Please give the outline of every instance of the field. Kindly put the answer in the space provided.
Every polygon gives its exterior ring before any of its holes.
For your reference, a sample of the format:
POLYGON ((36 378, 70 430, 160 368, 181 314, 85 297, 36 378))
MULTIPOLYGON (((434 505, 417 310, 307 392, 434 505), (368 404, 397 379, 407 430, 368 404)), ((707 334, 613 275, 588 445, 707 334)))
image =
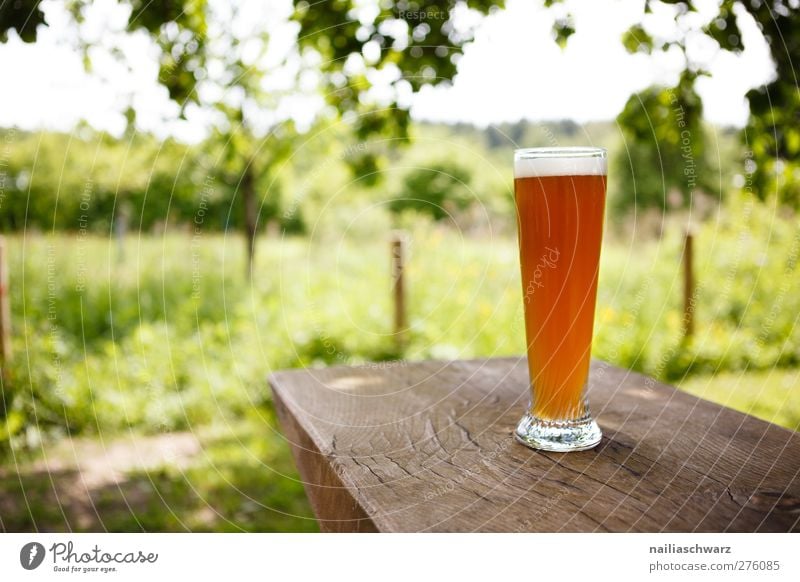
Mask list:
MULTIPOLYGON (((161 236, 130 235, 122 244, 97 236, 30 234, 9 237, 14 361, 4 387, 6 418, 0 429, 0 518, 4 529, 212 530, 307 531, 316 527, 273 413, 265 378, 272 370, 392 359, 459 358, 520 354, 524 346, 517 253, 513 236, 469 237, 419 220, 410 237, 408 271, 410 332, 406 349, 398 352, 392 337, 388 234, 377 229, 340 236, 326 231, 301 238, 261 238, 252 280, 245 278, 244 243, 236 236, 174 232, 161 236), (152 450, 159 463, 143 463, 137 449, 152 450), (109 466, 103 448, 117 450, 117 465, 109 466)), ((798 225, 763 206, 742 202, 706 223, 696 237, 698 286, 693 302, 698 332, 685 340, 682 331, 681 227, 666 223, 663 238, 648 241, 611 235, 603 251, 594 356, 682 386, 694 393, 796 430, 800 425, 797 391, 800 356, 799 233, 798 225)))

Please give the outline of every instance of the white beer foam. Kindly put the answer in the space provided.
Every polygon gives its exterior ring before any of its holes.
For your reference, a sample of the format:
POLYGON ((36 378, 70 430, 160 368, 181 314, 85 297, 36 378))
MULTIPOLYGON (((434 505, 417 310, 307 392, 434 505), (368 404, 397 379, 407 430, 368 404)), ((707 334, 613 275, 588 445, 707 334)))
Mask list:
POLYGON ((560 155, 551 157, 532 157, 515 159, 514 168, 514 178, 557 176, 598 175, 607 175, 607 160, 605 156, 597 156, 577 155, 573 157, 560 155))

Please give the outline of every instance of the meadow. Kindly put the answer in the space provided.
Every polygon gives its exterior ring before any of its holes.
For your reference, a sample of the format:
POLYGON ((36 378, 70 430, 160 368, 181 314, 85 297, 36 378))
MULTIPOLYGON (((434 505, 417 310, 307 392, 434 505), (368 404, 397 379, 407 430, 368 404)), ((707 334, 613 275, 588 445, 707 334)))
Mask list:
MULTIPOLYGON (((238 235, 168 231, 162 235, 131 234, 123 243, 97 235, 28 233, 8 236, 15 357, 4 386, 6 416, 0 431, 0 517, 4 529, 89 529, 313 531, 316 527, 271 406, 266 376, 276 369, 311 366, 348 365, 384 360, 448 359, 516 355, 525 351, 516 242, 510 234, 473 236, 422 220, 412 220, 409 232, 408 284, 410 332, 402 350, 393 339, 388 232, 372 227, 344 234, 322 229, 302 238, 276 235, 260 238, 252 279, 245 276, 244 243, 238 235), (114 482, 78 483, 79 452, 128 440, 128 448, 172 435, 193 443, 156 466, 122 465, 114 482), (70 501, 70 488, 88 487, 90 505, 70 501)), ((684 338, 681 266, 683 231, 678 218, 665 223, 663 237, 642 239, 634 232, 607 237, 602 259, 594 356, 653 376, 705 397, 793 429, 800 430, 800 401, 795 395, 800 364, 800 309, 799 226, 767 205, 736 197, 701 226, 696 238, 695 336, 684 338)))

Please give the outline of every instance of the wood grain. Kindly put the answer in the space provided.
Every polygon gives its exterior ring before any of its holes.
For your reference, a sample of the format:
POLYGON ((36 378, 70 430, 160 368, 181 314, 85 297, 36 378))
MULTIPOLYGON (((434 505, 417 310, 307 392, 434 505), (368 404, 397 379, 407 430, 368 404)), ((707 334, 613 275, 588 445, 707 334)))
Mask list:
POLYGON ((285 434, 290 443, 309 497, 324 530, 408 532, 421 531, 647 531, 798 531, 800 519, 800 435, 695 397, 641 375, 593 361, 589 397, 592 410, 605 434, 600 446, 590 451, 562 454, 533 451, 513 441, 512 430, 528 402, 526 365, 522 358, 465 361, 407 363, 280 372, 269 378, 285 434))

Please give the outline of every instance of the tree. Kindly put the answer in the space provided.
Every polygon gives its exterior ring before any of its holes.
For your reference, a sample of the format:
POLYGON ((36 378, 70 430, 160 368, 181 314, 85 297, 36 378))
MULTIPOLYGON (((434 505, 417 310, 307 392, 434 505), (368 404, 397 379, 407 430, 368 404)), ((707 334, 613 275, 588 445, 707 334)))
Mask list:
MULTIPOLYGON (((474 38, 474 27, 458 25, 458 17, 471 10, 486 13, 500 9, 504 3, 484 0, 460 0, 451 2, 394 0, 366 5, 356 0, 336 0, 310 3, 305 0, 295 0, 295 18, 300 24, 299 40, 302 51, 313 51, 320 60, 326 101, 339 111, 354 113, 355 137, 362 142, 379 133, 406 138, 408 125, 408 95, 426 85, 446 85, 452 81, 464 46, 474 38)), ((350 161, 358 173, 367 174, 376 168, 375 152, 365 151, 350 161)))
MULTIPOLYGON (((260 19, 243 14, 242 3, 211 2, 207 0, 173 0, 169 2, 152 2, 148 0, 118 0, 130 9, 127 24, 128 32, 146 31, 159 48, 159 80, 179 106, 182 117, 193 105, 216 110, 216 134, 224 146, 222 179, 236 180, 248 250, 248 273, 251 273, 259 206, 257 191, 259 180, 269 200, 273 181, 268 175, 290 150, 295 128, 281 123, 276 114, 281 94, 266 83, 269 74, 280 68, 291 69, 286 62, 269 64, 264 57, 270 42, 260 19)), ((361 142, 381 133, 405 138, 408 122, 408 94, 424 86, 448 83, 452 79, 462 49, 473 37, 473 28, 457 26, 457 17, 470 9, 485 13, 498 7, 488 0, 459 0, 446 6, 436 1, 407 2, 403 0, 366 4, 352 0, 309 3, 304 0, 294 0, 294 19, 299 23, 298 42, 303 63, 316 63, 327 103, 339 114, 353 116, 354 136, 361 142), (380 85, 389 93, 379 98, 372 90, 380 85)), ((46 15, 39 0, 21 0, 0 3, 0 42, 14 29, 25 42, 35 42, 38 27, 46 24, 46 15)), ((377 176, 379 152, 366 151, 348 159, 355 170, 362 175, 377 176)), ((67 0, 76 23, 83 20, 91 0, 67 0)), ((129 112, 128 120, 135 123, 135 112, 129 112)), ((271 198, 266 206, 273 209, 276 203, 271 198)), ((82 42, 88 56, 88 41, 82 42)))
POLYGON ((430 167, 416 168, 410 171, 405 175, 401 192, 390 202, 390 210, 396 214, 408 210, 415 210, 423 214, 427 214, 437 221, 452 219, 454 212, 463 210, 468 207, 473 198, 469 190, 471 176, 468 170, 456 164, 445 162, 432 164, 430 167))
POLYGON ((702 124, 702 103, 694 89, 693 74, 685 70, 677 87, 673 88, 654 87, 631 97, 617 119, 625 140, 624 147, 619 150, 614 163, 618 186, 610 203, 612 210, 619 213, 635 209, 655 208, 663 210, 691 205, 694 194, 702 190, 710 190, 705 152, 705 142, 702 124))
MULTIPOLYGON (((691 61, 685 41, 690 35, 701 33, 714 40, 721 50, 739 53, 744 49, 744 43, 739 24, 742 18, 753 18, 767 43, 777 72, 775 80, 764 87, 751 90, 747 95, 750 111, 748 123, 741 136, 753 163, 745 167, 752 172, 753 192, 762 199, 771 198, 800 209, 800 102, 797 72, 793 61, 800 53, 800 12, 793 2, 782 0, 721 0, 715 14, 702 25, 697 22, 697 8, 695 0, 645 0, 641 22, 633 26, 623 37, 622 42, 629 51, 649 54, 677 49, 684 55, 686 73, 681 77, 681 93, 694 99, 694 82, 706 72, 701 64, 691 61), (676 28, 670 36, 660 37, 648 32, 647 19, 655 12, 672 11, 676 28)), ((555 22, 554 35, 565 43, 574 30, 568 17, 555 22)), ((545 0, 546 6, 560 4, 563 0, 545 0)), ((691 103, 679 103, 685 107, 691 103)))
MULTIPOLYGON (((742 137, 755 163, 753 168, 753 191, 758 197, 775 199, 796 209, 800 208, 800 90, 795 62, 800 54, 800 11, 781 2, 753 2, 748 5, 747 11, 756 19, 770 47, 777 72, 775 80, 767 85, 751 90, 747 95, 751 114, 742 137)), ((739 37, 738 29, 734 26, 732 40, 739 37)))

